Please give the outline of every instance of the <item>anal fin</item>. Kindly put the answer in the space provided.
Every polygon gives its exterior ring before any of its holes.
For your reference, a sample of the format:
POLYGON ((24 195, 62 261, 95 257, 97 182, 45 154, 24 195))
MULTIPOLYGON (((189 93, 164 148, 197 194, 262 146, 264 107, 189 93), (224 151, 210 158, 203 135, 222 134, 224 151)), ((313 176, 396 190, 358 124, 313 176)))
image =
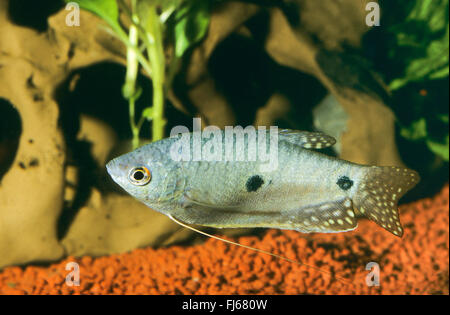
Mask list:
POLYGON ((355 229, 357 226, 357 222, 353 208, 353 204, 351 198, 345 198, 338 201, 332 201, 308 206, 296 211, 296 215, 292 215, 291 218, 295 221, 294 225, 296 230, 307 233, 312 232, 332 233, 348 231, 355 229))
POLYGON ((326 202, 295 208, 281 210, 275 208, 272 210, 261 211, 245 209, 238 205, 234 206, 226 206, 212 205, 194 200, 186 195, 184 195, 183 210, 176 215, 186 223, 209 226, 219 228, 260 227, 286 229, 295 230, 305 233, 317 232, 324 233, 333 233, 354 230, 357 226, 357 222, 353 208, 353 204, 351 198, 344 198, 339 200, 326 202))

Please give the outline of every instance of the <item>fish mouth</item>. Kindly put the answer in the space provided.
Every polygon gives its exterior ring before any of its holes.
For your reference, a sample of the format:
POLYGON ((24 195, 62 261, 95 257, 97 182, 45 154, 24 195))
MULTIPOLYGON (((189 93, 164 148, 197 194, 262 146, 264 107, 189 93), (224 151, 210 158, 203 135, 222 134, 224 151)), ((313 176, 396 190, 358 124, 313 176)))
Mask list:
POLYGON ((112 160, 108 162, 105 167, 106 167, 106 169, 110 176, 113 177, 113 161, 115 160, 112 160))
POLYGON ((106 169, 111 178, 117 183, 119 183, 119 181, 122 175, 121 173, 122 173, 119 167, 117 159, 113 159, 106 164, 106 169))

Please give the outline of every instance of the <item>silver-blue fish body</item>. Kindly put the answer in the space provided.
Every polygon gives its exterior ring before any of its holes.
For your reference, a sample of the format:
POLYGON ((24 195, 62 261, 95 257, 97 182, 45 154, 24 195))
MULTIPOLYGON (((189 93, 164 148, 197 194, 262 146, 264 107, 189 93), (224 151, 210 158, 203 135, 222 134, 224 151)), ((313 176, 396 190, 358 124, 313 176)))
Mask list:
POLYGON ((193 134, 189 134, 189 141, 181 144, 190 144, 180 149, 180 137, 169 138, 146 145, 109 162, 107 168, 113 179, 126 191, 153 209, 173 217, 186 223, 217 227, 267 227, 297 230, 303 232, 339 232, 353 230, 357 225, 357 214, 366 216, 399 237, 403 232, 398 218, 397 202, 400 197, 416 184, 419 179, 417 173, 406 168, 365 166, 328 156, 310 149, 323 148, 334 144, 334 138, 321 133, 283 130, 274 138, 266 131, 263 140, 258 132, 253 142, 246 137, 239 144, 236 137, 226 139, 224 131, 220 132, 222 146, 214 152, 214 160, 207 160, 210 152, 211 138, 195 138, 193 134), (136 168, 144 168, 150 175, 151 179, 143 185, 130 177, 136 168), (224 148, 232 144, 232 154, 224 148), (270 151, 275 144, 276 151, 270 151), (184 160, 179 160, 183 152, 184 160))

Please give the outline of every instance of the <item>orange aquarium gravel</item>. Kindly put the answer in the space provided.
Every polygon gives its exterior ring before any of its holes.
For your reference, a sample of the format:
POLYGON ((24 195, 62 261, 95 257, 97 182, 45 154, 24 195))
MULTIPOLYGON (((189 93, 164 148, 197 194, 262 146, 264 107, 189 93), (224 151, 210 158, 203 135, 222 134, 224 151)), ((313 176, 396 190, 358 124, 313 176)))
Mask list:
POLYGON ((189 247, 174 246, 161 249, 138 249, 130 253, 98 258, 85 257, 81 258, 70 257, 56 264, 46 266, 9 267, 0 273, 0 294, 7 294, 449 294, 449 189, 447 185, 436 197, 401 206, 401 217, 405 230, 403 238, 397 238, 368 220, 361 220, 357 231, 347 233, 306 235, 293 231, 268 230, 261 239, 255 236, 238 238, 238 242, 295 259, 329 272, 332 276, 307 267, 285 261, 263 254, 210 239, 203 244, 189 247), (79 287, 70 287, 65 284, 66 264, 73 261, 79 263, 81 283, 79 287), (367 273, 365 267, 368 262, 377 262, 380 267, 380 286, 367 286, 365 280, 367 273), (345 282, 336 279, 344 278, 345 282))

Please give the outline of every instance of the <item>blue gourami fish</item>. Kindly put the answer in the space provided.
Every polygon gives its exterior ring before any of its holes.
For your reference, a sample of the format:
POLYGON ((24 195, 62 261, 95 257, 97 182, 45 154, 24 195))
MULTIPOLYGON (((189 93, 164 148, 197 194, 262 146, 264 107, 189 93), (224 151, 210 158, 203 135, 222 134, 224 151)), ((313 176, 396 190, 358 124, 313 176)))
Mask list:
POLYGON ((240 143, 238 133, 229 137, 225 131, 217 131, 213 137, 196 137, 195 132, 176 135, 144 146, 114 159, 107 164, 107 170, 114 181, 130 194, 153 209, 185 223, 222 228, 247 227, 263 227, 295 230, 305 233, 315 232, 328 233, 349 231, 357 228, 357 216, 365 216, 396 236, 402 236, 403 230, 400 223, 397 205, 398 200, 420 180, 416 171, 405 168, 360 165, 326 155, 313 150, 333 146, 335 139, 323 133, 288 130, 284 129, 273 134, 268 131, 256 133, 255 137, 245 136, 240 143), (199 148, 210 153, 215 150, 212 158, 197 154, 199 148), (272 159, 267 159, 267 152, 273 148, 272 159), (178 157, 174 158, 173 152, 179 153, 178 157), (231 144, 233 152, 227 152, 231 144), (264 147, 264 153, 257 148, 264 147))

